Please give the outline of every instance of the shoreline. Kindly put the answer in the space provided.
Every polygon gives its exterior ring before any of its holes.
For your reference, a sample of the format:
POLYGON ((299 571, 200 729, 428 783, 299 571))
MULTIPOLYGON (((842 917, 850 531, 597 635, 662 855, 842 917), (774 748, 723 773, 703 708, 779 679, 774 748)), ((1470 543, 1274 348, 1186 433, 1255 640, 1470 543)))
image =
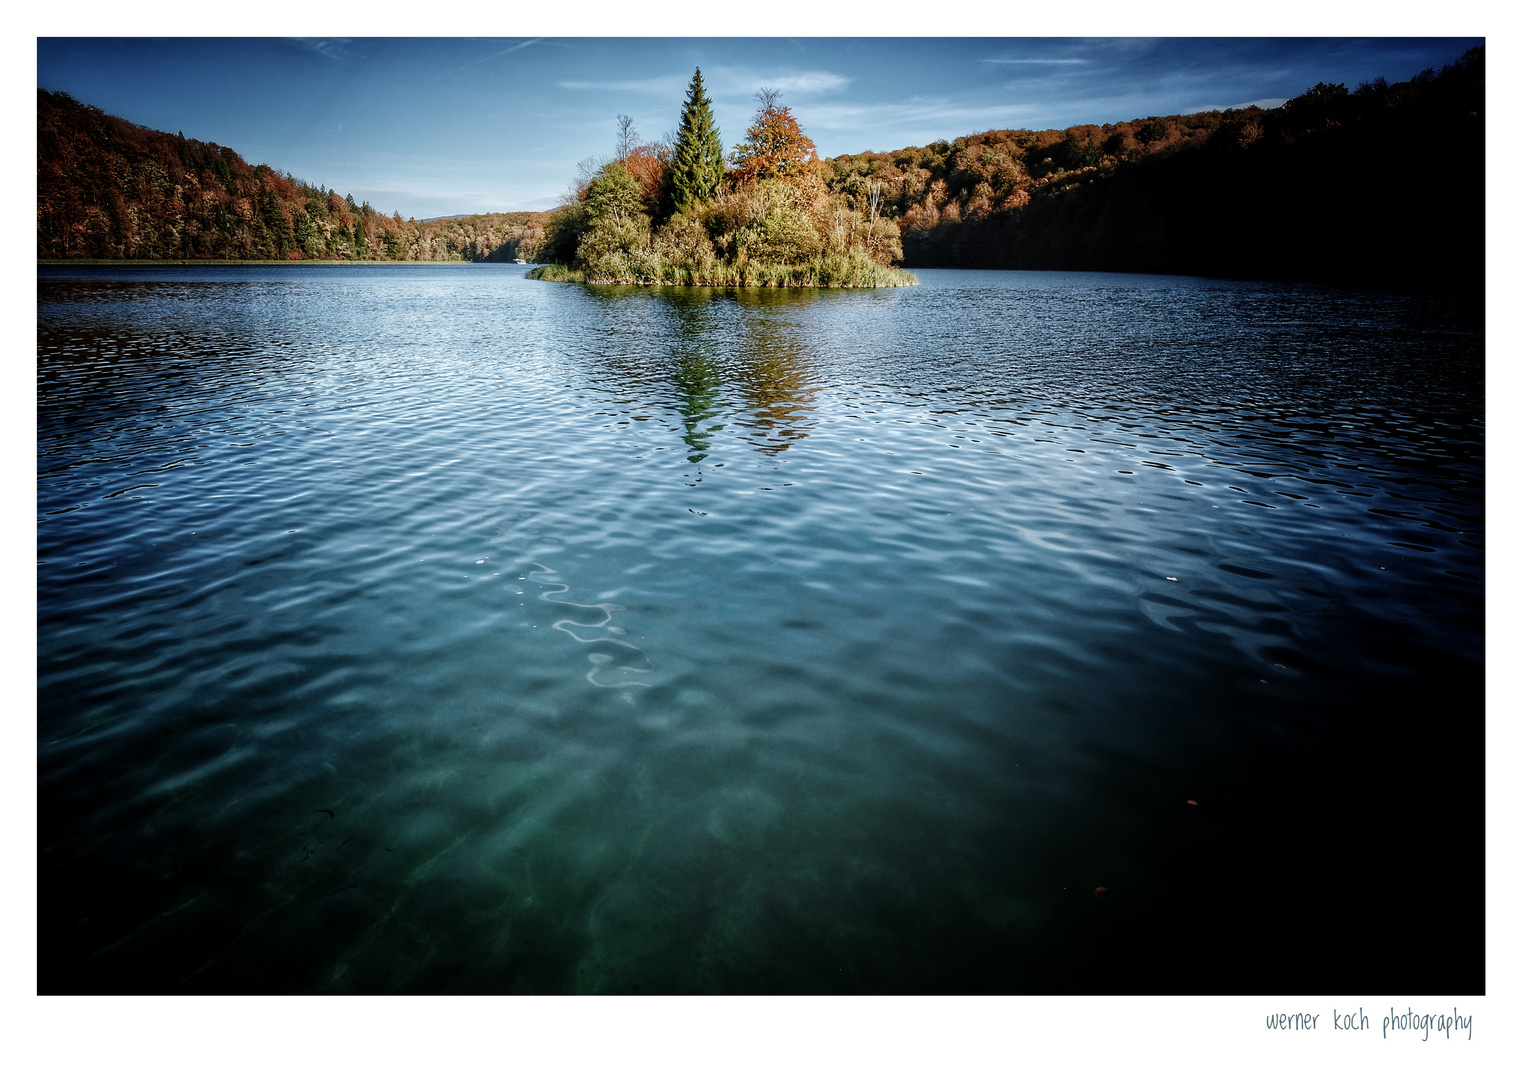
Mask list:
POLYGON ((37 266, 264 266, 291 267, 297 266, 346 267, 371 266, 406 266, 427 267, 492 265, 503 266, 533 266, 542 264, 459 260, 439 261, 391 260, 318 260, 312 259, 288 260, 178 259, 37 259, 37 266))
POLYGON ((694 275, 685 280, 649 279, 633 276, 625 278, 593 278, 583 271, 570 269, 560 264, 540 264, 527 275, 527 279, 560 283, 641 287, 758 288, 866 289, 910 287, 922 284, 915 274, 899 267, 877 267, 865 280, 827 280, 818 266, 806 264, 761 264, 750 267, 719 267, 729 271, 728 275, 699 281, 694 275))

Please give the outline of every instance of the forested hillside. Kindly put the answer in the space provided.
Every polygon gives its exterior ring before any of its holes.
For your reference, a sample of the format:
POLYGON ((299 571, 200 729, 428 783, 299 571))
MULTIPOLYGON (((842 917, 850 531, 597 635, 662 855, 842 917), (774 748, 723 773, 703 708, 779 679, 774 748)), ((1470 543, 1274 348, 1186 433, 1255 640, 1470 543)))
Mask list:
POLYGON ((1042 131, 1001 130, 890 152, 830 158, 832 188, 847 192, 878 184, 888 213, 899 218, 905 265, 1164 272, 1263 278, 1351 281, 1448 290, 1480 289, 1483 278, 1485 121, 1484 50, 1478 47, 1447 67, 1392 85, 1379 78, 1350 92, 1342 85, 1319 84, 1279 108, 1234 110, 1042 131))
POLYGON ((421 261, 493 261, 532 256, 541 239, 547 214, 532 212, 487 214, 423 223, 380 214, 366 204, 261 165, 250 166, 230 148, 144 128, 58 93, 38 89, 37 256, 44 259, 321 259, 421 261))

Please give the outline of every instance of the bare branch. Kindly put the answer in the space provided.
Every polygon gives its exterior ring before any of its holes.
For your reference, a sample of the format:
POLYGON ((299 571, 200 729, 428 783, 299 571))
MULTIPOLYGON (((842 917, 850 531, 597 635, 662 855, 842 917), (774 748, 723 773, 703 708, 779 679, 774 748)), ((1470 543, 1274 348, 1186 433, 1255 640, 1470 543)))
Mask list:
POLYGON ((618 131, 616 149, 616 161, 626 161, 638 144, 640 136, 633 126, 633 120, 629 115, 618 114, 618 131))

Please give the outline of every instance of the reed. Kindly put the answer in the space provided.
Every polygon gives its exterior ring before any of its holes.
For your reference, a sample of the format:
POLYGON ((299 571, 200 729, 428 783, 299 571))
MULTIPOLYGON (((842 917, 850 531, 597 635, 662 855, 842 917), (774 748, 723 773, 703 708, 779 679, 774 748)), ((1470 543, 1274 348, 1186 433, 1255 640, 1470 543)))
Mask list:
POLYGON ((902 269, 880 265, 865 258, 846 255, 823 255, 801 263, 748 262, 740 264, 713 261, 700 263, 667 262, 652 253, 645 258, 629 259, 619 266, 601 265, 591 273, 557 264, 540 265, 528 273, 528 279, 594 284, 750 287, 876 288, 918 285, 916 276, 902 269))

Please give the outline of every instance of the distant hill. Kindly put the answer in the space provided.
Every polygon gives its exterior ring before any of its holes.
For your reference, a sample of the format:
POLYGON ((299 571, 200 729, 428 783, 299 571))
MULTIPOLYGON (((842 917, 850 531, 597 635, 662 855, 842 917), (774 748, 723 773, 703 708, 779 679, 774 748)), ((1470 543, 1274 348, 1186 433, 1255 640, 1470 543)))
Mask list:
POLYGON ((831 159, 830 187, 851 192, 877 186, 884 212, 898 217, 906 266, 1133 271, 1361 283, 1419 290, 1481 293, 1484 277, 1485 52, 1477 47, 1442 69, 1393 85, 1380 78, 1349 91, 1342 85, 1319 84, 1278 108, 1231 110, 1044 131, 998 130, 886 153, 844 155, 831 159))
POLYGON ((43 259, 333 259, 375 261, 499 261, 532 257, 543 235, 544 212, 467 215, 421 222, 378 214, 372 207, 263 165, 249 166, 233 149, 144 128, 58 93, 38 89, 37 256, 43 259))

